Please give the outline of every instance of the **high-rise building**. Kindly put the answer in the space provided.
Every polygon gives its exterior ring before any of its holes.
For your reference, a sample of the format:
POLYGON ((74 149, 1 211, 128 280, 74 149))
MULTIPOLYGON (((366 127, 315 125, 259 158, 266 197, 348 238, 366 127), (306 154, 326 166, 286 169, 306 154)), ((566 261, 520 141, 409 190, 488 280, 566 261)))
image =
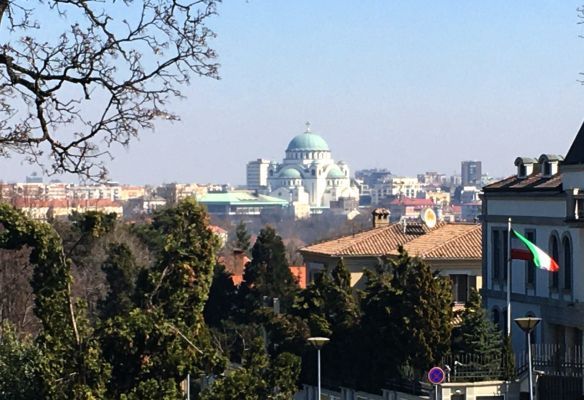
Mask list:
POLYGON ((32 174, 26 177, 26 183, 37 183, 42 184, 43 182, 43 177, 38 175, 36 172, 33 172, 32 174))
POLYGON ((262 188, 266 188, 268 184, 268 172, 271 161, 267 160, 261 158, 254 161, 250 161, 247 165, 246 182, 247 189, 252 190, 257 190, 262 188))
POLYGON ((476 186, 480 186, 482 173, 482 165, 481 161, 461 161, 461 186, 470 186, 474 185, 476 186))

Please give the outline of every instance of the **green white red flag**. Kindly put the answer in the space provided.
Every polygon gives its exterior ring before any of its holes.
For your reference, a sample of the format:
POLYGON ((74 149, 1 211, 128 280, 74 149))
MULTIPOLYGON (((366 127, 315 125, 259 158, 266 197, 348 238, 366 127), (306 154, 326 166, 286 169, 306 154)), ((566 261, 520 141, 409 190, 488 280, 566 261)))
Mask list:
POLYGON ((512 229, 513 235, 521 241, 526 246, 528 250, 514 249, 511 250, 511 258, 532 261, 536 267, 550 271, 555 272, 559 270, 559 266, 555 260, 529 240, 519 233, 512 229))

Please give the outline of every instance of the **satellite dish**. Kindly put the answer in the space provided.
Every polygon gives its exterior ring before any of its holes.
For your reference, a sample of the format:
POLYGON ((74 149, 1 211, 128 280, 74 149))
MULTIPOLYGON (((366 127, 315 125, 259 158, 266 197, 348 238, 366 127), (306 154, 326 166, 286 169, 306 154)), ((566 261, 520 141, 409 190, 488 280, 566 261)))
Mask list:
POLYGON ((427 208, 422 211, 420 216, 422 220, 428 228, 432 228, 436 226, 437 221, 437 217, 436 214, 433 209, 429 208, 427 208))

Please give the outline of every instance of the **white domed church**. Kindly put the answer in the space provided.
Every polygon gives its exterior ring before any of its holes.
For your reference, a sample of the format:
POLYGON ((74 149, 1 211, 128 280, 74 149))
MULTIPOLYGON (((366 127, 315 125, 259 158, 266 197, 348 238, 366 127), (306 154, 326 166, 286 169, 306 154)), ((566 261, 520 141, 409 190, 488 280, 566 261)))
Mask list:
POLYGON ((331 156, 331 152, 327 143, 321 136, 311 131, 309 122, 305 132, 296 136, 289 142, 284 160, 280 163, 259 160, 248 164, 248 185, 249 187, 250 166, 262 162, 267 169, 266 186, 270 195, 298 204, 304 204, 313 209, 324 208, 330 208, 330 201, 337 201, 342 198, 359 199, 359 189, 351 182, 349 167, 343 162, 335 162, 331 156))

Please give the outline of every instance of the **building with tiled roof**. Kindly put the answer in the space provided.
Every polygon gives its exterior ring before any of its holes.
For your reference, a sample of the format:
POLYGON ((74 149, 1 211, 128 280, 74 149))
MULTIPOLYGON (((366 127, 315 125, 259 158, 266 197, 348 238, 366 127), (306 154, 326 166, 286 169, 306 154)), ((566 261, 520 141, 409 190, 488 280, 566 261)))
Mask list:
MULTIPOLYGON (((584 255, 584 127, 583 124, 566 156, 551 154, 542 154, 539 158, 517 157, 515 161, 516 174, 483 187, 482 204, 483 236, 483 299, 494 320, 500 323, 505 331, 511 330, 513 347, 517 351, 525 348, 524 333, 511 322, 514 318, 530 315, 541 317, 542 321, 534 332, 535 343, 554 344, 567 347, 584 345, 584 270, 582 262, 584 255), (525 236, 557 261, 560 267, 557 273, 536 268, 530 260, 512 260, 508 271, 508 223, 510 219, 513 229, 525 236), (510 283, 510 313, 507 304, 507 289, 510 283)), ((513 239, 511 245, 512 249, 524 247, 513 239)))
POLYGON ((378 210, 374 211, 373 218, 375 226, 370 230, 310 245, 300 249, 306 265, 308 281, 312 281, 316 275, 331 269, 342 259, 350 272, 352 285, 362 285, 363 273, 365 269, 374 269, 381 261, 382 257, 397 257, 399 246, 403 246, 410 255, 419 257, 428 263, 432 269, 452 278, 455 301, 465 302, 471 287, 481 288, 482 231, 480 224, 438 222, 432 229, 419 220, 405 220, 400 223, 388 224, 388 214, 382 215, 379 222, 378 210))
POLYGON ((431 198, 412 198, 403 196, 399 196, 391 201, 388 206, 391 214, 391 221, 397 221, 404 217, 407 218, 417 217, 426 208, 433 208, 435 204, 431 198))
POLYGON ((65 199, 55 199, 51 200, 43 199, 17 198, 6 202, 19 209, 32 218, 42 220, 57 218, 64 218, 75 212, 83 213, 89 211, 98 211, 106 213, 116 213, 120 218, 123 214, 123 206, 122 202, 108 199, 77 199, 73 200, 65 199))

